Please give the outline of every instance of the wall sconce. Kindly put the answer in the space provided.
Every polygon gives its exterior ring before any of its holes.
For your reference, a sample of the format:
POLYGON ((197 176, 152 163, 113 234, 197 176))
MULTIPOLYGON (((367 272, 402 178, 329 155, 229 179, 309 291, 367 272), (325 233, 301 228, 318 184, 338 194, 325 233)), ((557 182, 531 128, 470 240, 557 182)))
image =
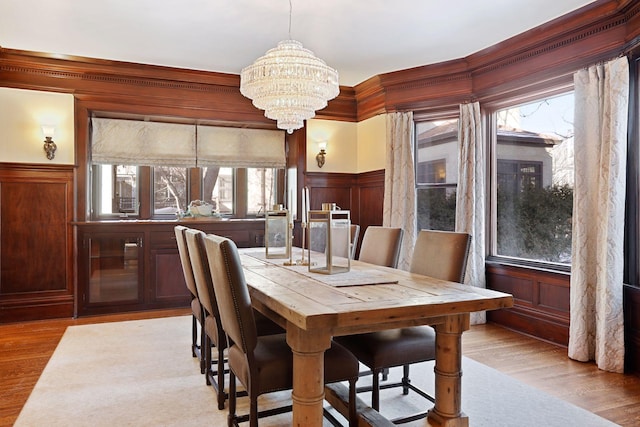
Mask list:
POLYGON ((325 163, 326 151, 326 147, 327 143, 325 142, 319 142, 318 145, 320 149, 319 153, 316 155, 316 159, 318 167, 322 168, 325 163))
POLYGON ((42 131, 45 138, 44 144, 43 148, 46 153, 46 155, 49 160, 53 160, 55 156, 55 152, 57 148, 56 143, 52 140, 55 132, 55 127, 48 125, 42 125, 42 131))

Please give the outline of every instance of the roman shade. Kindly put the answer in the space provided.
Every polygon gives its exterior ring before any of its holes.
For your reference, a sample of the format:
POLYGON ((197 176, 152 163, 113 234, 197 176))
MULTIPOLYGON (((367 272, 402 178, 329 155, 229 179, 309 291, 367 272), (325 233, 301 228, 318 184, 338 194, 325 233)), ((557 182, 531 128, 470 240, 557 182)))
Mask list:
POLYGON ((92 164, 118 164, 148 166, 202 167, 206 166, 268 168, 282 168, 286 167, 284 131, 210 126, 101 118, 92 118, 92 141, 91 148, 92 164))
POLYGON ((204 126, 198 125, 197 130, 197 166, 207 166, 212 165, 224 167, 271 168, 284 168, 286 164, 284 131, 238 128, 204 126))
POLYGON ((92 118, 92 164, 116 164, 148 166, 165 166, 192 167, 196 165, 196 130, 194 125, 99 118, 92 118))

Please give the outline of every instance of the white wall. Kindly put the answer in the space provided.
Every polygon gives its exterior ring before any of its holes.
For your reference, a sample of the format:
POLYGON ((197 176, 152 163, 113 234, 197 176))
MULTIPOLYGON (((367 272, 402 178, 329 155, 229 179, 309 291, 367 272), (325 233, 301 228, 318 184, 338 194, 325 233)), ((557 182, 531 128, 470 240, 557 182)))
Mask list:
POLYGON ((6 88, 0 88, 0 162, 21 163, 37 163, 74 164, 75 157, 74 148, 74 95, 6 88), (44 138, 41 127, 46 124, 55 126, 55 135, 53 139, 57 146, 54 160, 48 160, 43 149, 44 138))
POLYGON ((384 169, 386 160, 386 116, 383 114, 368 119, 357 124, 358 144, 357 148, 358 158, 357 173, 360 173, 377 170, 384 169))
POLYGON ((329 120, 312 119, 307 122, 307 171, 312 172, 339 173, 359 173, 376 170, 384 169, 385 165, 386 124, 384 115, 380 115, 358 123, 344 122, 329 120), (327 143, 325 166, 318 168, 315 157, 319 151, 318 143, 323 141, 327 143))
POLYGON ((327 120, 313 119, 307 121, 307 171, 312 172, 354 173, 357 169, 357 128, 355 123, 327 120), (326 142, 326 161, 323 167, 319 168, 315 158, 319 151, 319 142, 326 142))

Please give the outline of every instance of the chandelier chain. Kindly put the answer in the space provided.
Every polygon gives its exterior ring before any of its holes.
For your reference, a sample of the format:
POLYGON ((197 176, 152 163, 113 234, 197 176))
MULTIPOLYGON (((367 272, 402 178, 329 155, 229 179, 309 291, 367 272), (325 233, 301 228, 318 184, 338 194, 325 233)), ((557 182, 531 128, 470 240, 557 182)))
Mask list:
POLYGON ((289 26, 288 31, 290 41, 292 38, 291 34, 292 22, 292 0, 289 0, 290 7, 289 18, 289 26))
POLYGON ((325 108, 328 102, 339 95, 338 72, 314 55, 312 51, 304 48, 300 42, 291 38, 292 12, 292 0, 289 0, 290 7, 289 20, 289 39, 279 42, 277 46, 267 51, 265 55, 259 58, 251 65, 243 68, 240 77, 240 93, 251 100, 254 106, 264 111, 265 117, 277 121, 277 127, 290 133, 304 126, 304 121, 314 117, 316 111, 325 108))

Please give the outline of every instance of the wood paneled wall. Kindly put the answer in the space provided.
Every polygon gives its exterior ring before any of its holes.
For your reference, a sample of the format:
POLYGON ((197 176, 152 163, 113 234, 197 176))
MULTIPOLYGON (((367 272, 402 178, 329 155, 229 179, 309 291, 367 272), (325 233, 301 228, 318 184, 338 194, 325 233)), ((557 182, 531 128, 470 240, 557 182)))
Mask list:
POLYGON ((511 328, 564 346, 568 346, 570 312, 569 311, 569 274, 493 263, 488 263, 486 268, 487 284, 488 288, 512 294, 514 298, 514 308, 492 311, 487 313, 488 320, 505 325, 511 328))
POLYGON ((71 222, 73 209, 73 171, 71 167, 41 166, 30 166, 11 164, 0 164, 0 322, 63 317, 71 317, 73 313, 73 239, 71 222))
MULTIPOLYGON (((309 173, 305 174, 305 185, 309 187, 311 209, 320 209, 323 202, 334 202, 343 209, 350 210, 352 223, 360 225, 360 240, 369 225, 382 225, 382 220, 385 170, 379 170, 358 174, 341 174, 309 173)), ((360 241, 358 245, 358 254, 360 241)))

